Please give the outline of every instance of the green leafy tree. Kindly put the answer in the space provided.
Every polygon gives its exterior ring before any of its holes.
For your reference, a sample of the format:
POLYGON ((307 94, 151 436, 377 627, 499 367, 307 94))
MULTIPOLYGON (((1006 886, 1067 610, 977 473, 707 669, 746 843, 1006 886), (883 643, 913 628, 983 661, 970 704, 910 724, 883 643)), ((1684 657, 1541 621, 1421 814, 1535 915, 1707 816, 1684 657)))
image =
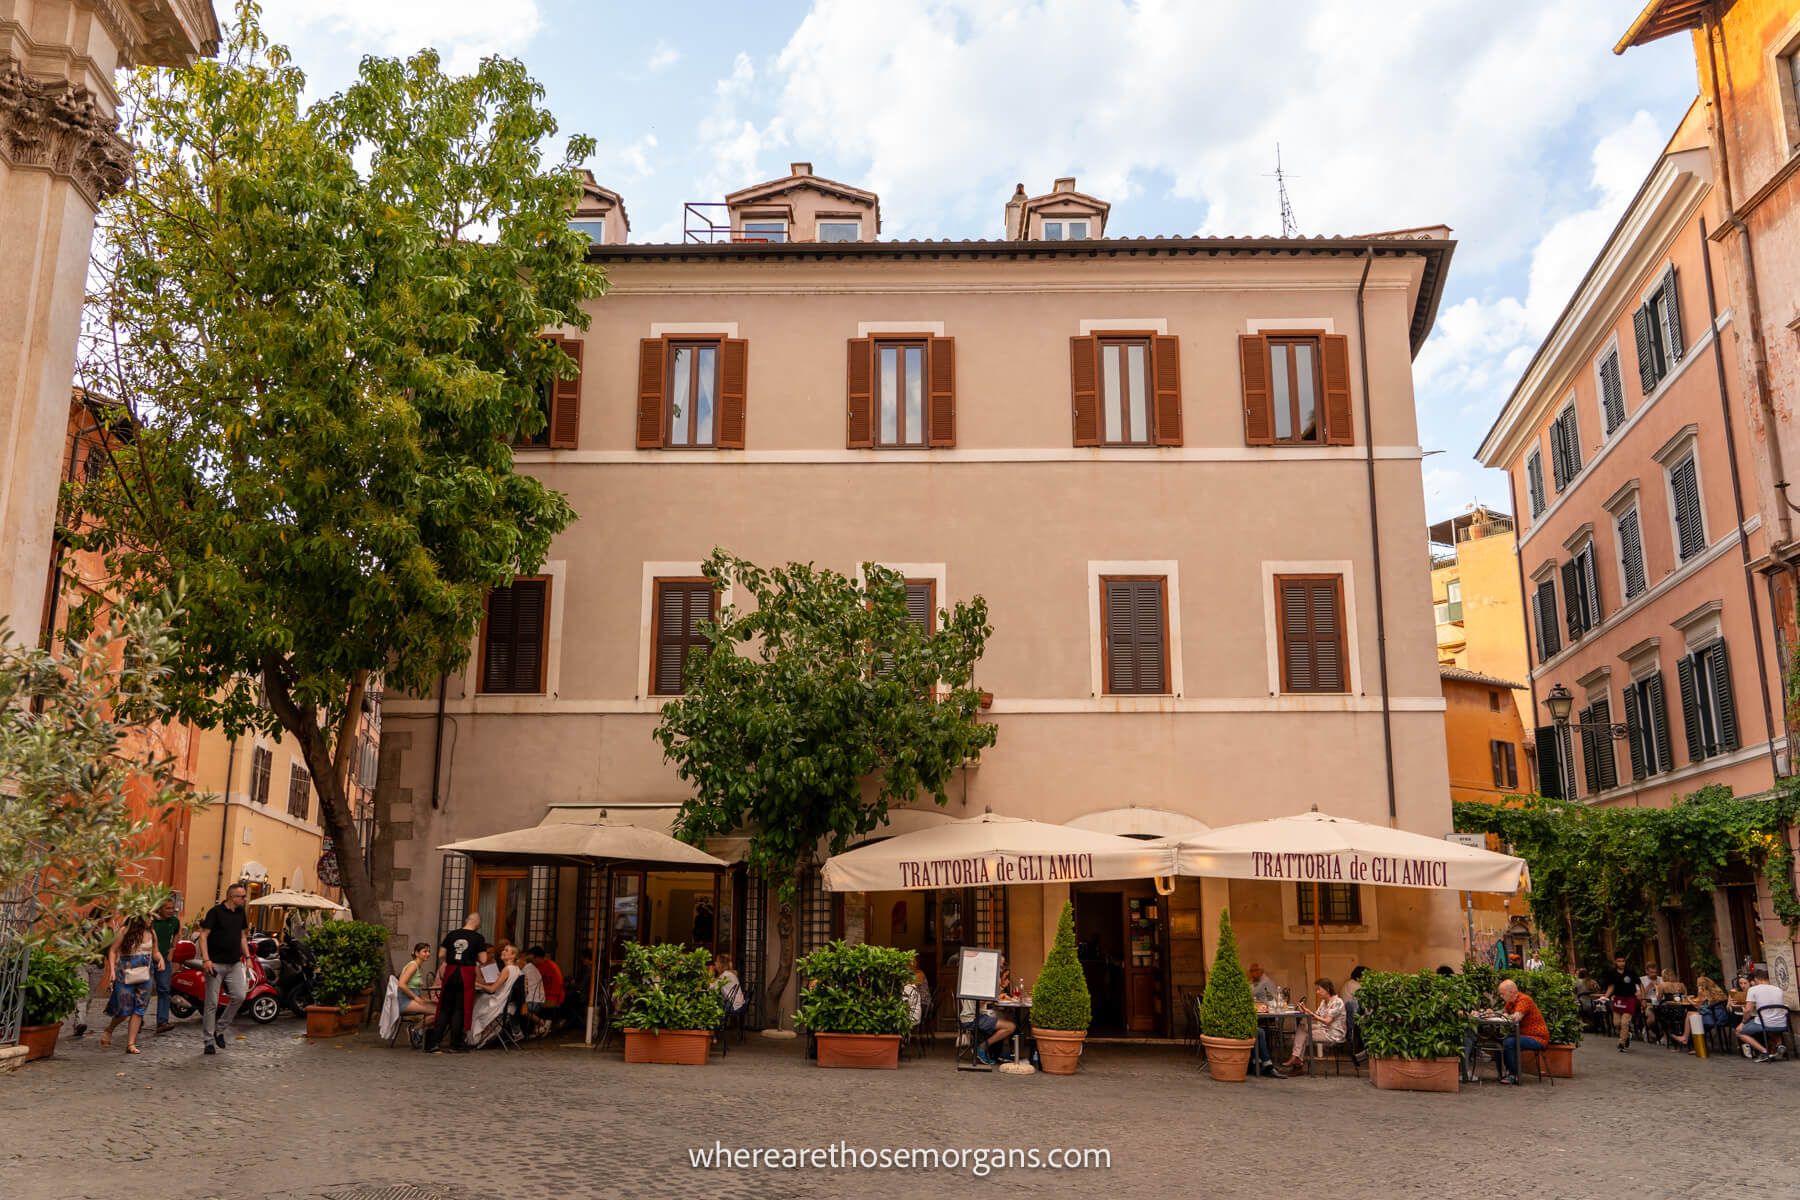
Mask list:
POLYGON ((1066 901, 1059 920, 1055 942, 1039 976, 1033 996, 1032 1021, 1034 1025, 1049 1030, 1074 1032, 1087 1031, 1092 1019, 1091 999, 1084 972, 1077 956, 1071 902, 1066 901))
POLYGON ((103 905, 112 914, 148 914, 168 892, 143 880, 140 867, 154 819, 197 802, 179 783, 162 734, 174 715, 165 690, 175 647, 165 606, 145 606, 107 612, 85 638, 66 640, 56 655, 15 641, 0 622, 0 897, 35 897, 43 908, 34 932, 41 944, 82 959, 93 955, 102 929, 84 918, 93 905, 103 905))
POLYGON ((1255 1003, 1249 978, 1240 961, 1228 909, 1220 911, 1218 948, 1203 991, 1200 1014, 1202 1032, 1209 1037, 1244 1040, 1254 1039, 1258 1030, 1255 1003))
MULTIPOLYGON (((587 325, 581 306, 605 284, 566 217, 580 190, 574 166, 594 149, 590 138, 570 137, 559 158, 546 153, 557 127, 520 63, 490 57, 470 76, 447 76, 429 49, 405 61, 368 57, 347 89, 309 106, 287 51, 263 37, 255 4, 243 0, 220 57, 180 71, 137 72, 125 87, 121 130, 137 149, 133 181, 102 210, 82 380, 130 408, 132 436, 114 441, 102 477, 75 495, 79 547, 104 551, 121 586, 142 593, 179 579, 185 600, 167 685, 180 710, 205 725, 293 734, 319 794, 325 829, 341 849, 358 844, 345 789, 364 695, 375 675, 403 691, 423 694, 467 660, 487 590, 535 569, 574 513, 562 497, 514 471, 511 443, 545 427, 540 394, 575 365, 540 335, 547 327, 587 325)), ((339 852, 348 901, 359 918, 376 916, 375 892, 359 854, 339 852)))
POLYGON ((909 618, 903 577, 891 570, 868 563, 861 581, 804 563, 766 569, 716 550, 703 567, 707 580, 749 603, 728 605, 703 629, 709 649, 690 665, 685 694, 664 706, 656 735, 682 778, 696 789, 679 814, 679 830, 691 842, 738 830, 749 830, 748 862, 779 883, 782 911, 777 927, 781 961, 768 987, 771 1006, 779 1005, 795 959, 792 897, 820 842, 833 853, 884 823, 889 807, 927 794, 943 806, 953 772, 995 742, 995 728, 977 720, 980 698, 972 677, 991 631, 980 597, 941 613, 932 632, 909 618))

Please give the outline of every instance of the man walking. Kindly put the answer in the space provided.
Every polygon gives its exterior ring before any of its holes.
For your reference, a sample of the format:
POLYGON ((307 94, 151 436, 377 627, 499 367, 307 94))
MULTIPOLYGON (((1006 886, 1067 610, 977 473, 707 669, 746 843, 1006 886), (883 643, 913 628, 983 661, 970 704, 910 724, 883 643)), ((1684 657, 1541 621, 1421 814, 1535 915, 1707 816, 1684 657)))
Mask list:
POLYGON ((224 1029, 229 1028, 241 1005, 247 990, 247 976, 244 961, 249 955, 245 907, 247 887, 234 883, 227 891, 225 900, 208 911, 200 926, 203 933, 201 947, 205 986, 203 1017, 204 1053, 211 1056, 225 1046, 224 1029), (219 995, 222 984, 229 998, 222 1024, 217 1017, 219 995))
POLYGON ((154 1034, 160 1036, 172 1028, 170 1017, 170 1002, 173 965, 172 951, 180 926, 175 897, 171 895, 157 908, 151 925, 164 966, 154 972, 154 979, 157 1002, 157 1016, 154 1034))
POLYGON ((443 974, 436 1019, 430 1040, 430 1050, 442 1050, 446 1030, 451 1030, 450 1049, 466 1049, 467 1034, 471 1025, 476 996, 475 979, 478 957, 488 946, 479 930, 481 917, 473 913, 466 918, 463 926, 446 936, 440 946, 443 974))

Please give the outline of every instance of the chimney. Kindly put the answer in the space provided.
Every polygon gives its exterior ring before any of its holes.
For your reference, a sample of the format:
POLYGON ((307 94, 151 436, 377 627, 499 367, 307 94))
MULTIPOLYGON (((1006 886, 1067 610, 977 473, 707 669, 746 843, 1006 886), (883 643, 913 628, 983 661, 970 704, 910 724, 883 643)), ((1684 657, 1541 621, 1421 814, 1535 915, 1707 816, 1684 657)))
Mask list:
POLYGON ((811 176, 813 173, 812 163, 808 162, 795 162, 790 164, 790 175, 796 177, 811 176))
POLYGON ((1062 177, 1055 180, 1053 186, 1053 193, 1075 192, 1076 188, 1076 177, 1062 177))
POLYGON ((1007 240, 1023 240, 1025 234, 1024 225, 1024 211, 1027 198, 1022 183, 1018 183, 1014 194, 1005 205, 1004 218, 1004 235, 1007 240))

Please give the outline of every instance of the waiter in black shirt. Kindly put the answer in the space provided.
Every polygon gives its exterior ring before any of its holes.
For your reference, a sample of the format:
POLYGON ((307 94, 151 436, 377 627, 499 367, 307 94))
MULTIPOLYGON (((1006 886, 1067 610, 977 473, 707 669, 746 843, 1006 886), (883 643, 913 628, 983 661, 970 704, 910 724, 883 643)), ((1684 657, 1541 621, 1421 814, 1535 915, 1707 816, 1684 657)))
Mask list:
POLYGON ((431 1037, 431 1050, 441 1049, 446 1028, 452 1029, 451 1048, 464 1050, 476 1000, 475 975, 478 955, 487 948, 487 941, 479 931, 481 920, 479 914, 471 913, 461 928, 446 935, 440 946, 440 957, 443 967, 437 1015, 431 1037))
POLYGON ((212 907, 202 919, 200 944, 205 981, 203 1016, 204 1054, 211 1055, 226 1045, 224 1030, 232 1024, 248 989, 245 962, 249 955, 246 908, 247 889, 241 882, 228 888, 224 901, 212 907), (229 998, 222 1024, 218 1020, 217 1012, 221 984, 229 998))
POLYGON ((1639 986, 1637 974, 1627 966, 1625 955, 1615 954, 1612 967, 1603 971, 1599 980, 1608 999, 1615 1025, 1620 1037, 1618 1048, 1620 1052, 1628 1051, 1633 1023, 1639 1004, 1638 994, 1639 986))

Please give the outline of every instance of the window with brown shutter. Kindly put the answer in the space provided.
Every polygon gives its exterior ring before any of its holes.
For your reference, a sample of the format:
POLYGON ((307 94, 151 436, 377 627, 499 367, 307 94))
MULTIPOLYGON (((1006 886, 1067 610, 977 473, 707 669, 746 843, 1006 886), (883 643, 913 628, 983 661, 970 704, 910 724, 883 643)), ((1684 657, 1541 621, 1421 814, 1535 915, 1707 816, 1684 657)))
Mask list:
POLYGON ((1343 693, 1348 691, 1347 638, 1341 575, 1277 575, 1275 582, 1281 686, 1283 693, 1343 693))
POLYGON ((1072 398, 1075 446, 1134 447, 1156 445, 1179 446, 1182 442, 1179 342, 1174 336, 1150 334, 1087 335, 1071 339, 1072 398))
POLYGON ((252 749, 250 780, 250 798, 252 802, 263 805, 268 805, 272 772, 273 752, 265 747, 257 746, 252 749))
POLYGON ((907 579, 905 583, 908 617, 928 634, 935 632, 937 608, 936 601, 936 581, 932 579, 907 579))
POLYGON ((717 595, 711 583, 703 578, 655 579, 653 598, 650 690, 652 695, 680 695, 684 690, 685 679, 691 658, 706 651, 708 644, 700 629, 700 623, 714 619, 717 595))
POLYGON ((1239 336, 1246 445, 1350 445, 1355 444, 1347 335, 1314 333, 1265 333, 1239 336))
POLYGON ((1101 614, 1102 680, 1106 695, 1157 695, 1170 693, 1165 576, 1104 576, 1099 580, 1102 596, 1101 614))
POLYGON ((290 764, 290 784, 288 798, 288 814, 304 821, 310 818, 311 807, 310 802, 312 787, 310 772, 298 762, 290 764))
POLYGON ((745 443, 747 384, 747 341, 741 338, 667 337, 641 341, 637 417, 637 448, 702 449, 741 449, 745 443))
POLYGON ((513 443, 516 447, 576 449, 579 443, 581 371, 583 344, 581 340, 545 334, 544 340, 557 347, 574 362, 573 378, 552 377, 541 381, 537 389, 538 405, 544 419, 544 428, 530 435, 520 435, 513 443))
POLYGON ((485 694, 540 694, 545 689, 550 583, 547 577, 518 578, 511 586, 489 590, 482 630, 479 691, 485 694))
POLYGON ((847 446, 851 448, 910 449, 955 446, 955 347, 953 338, 924 336, 849 339, 846 389, 847 446))

